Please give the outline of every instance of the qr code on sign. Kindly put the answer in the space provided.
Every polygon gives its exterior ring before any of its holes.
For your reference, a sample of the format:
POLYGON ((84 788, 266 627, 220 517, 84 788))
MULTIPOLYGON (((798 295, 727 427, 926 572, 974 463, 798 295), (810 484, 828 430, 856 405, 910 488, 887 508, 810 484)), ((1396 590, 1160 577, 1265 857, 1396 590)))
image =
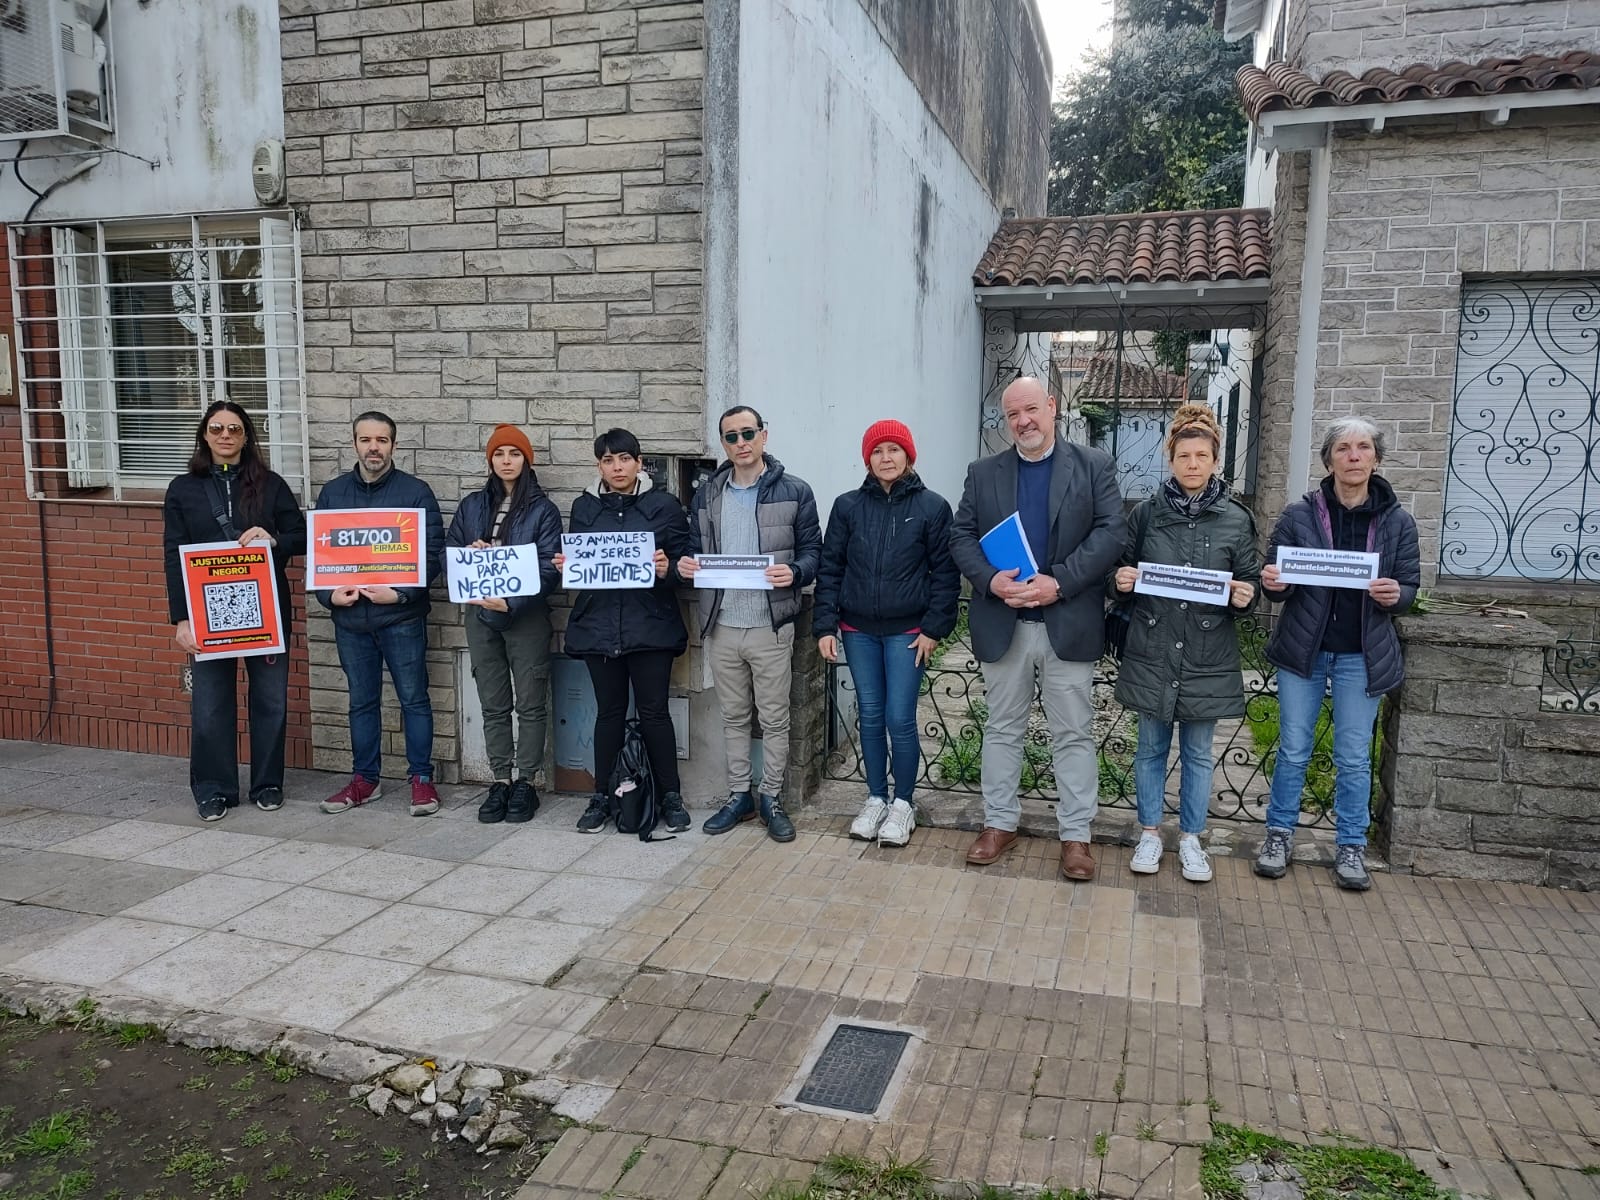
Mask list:
POLYGON ((239 631, 258 628, 262 622, 262 610, 259 584, 253 581, 207 584, 203 588, 208 628, 215 633, 239 631))

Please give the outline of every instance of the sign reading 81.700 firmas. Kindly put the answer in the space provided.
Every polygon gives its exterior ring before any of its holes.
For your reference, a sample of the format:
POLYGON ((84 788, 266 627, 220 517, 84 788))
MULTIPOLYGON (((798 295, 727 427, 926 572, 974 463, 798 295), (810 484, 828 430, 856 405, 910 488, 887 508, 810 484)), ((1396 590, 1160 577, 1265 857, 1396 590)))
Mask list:
POLYGON ((399 587, 418 587, 426 585, 424 515, 421 509, 380 510, 376 509, 334 510, 312 510, 308 515, 307 590, 376 585, 399 587))

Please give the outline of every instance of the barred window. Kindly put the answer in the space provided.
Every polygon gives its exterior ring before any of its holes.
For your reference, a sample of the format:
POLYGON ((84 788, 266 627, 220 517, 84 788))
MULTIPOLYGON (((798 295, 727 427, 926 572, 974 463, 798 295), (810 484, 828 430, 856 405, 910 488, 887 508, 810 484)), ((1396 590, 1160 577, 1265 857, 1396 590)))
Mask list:
POLYGON ((24 444, 30 497, 122 499, 126 494, 159 490, 186 468, 199 416, 212 401, 230 399, 252 414, 268 463, 303 497, 308 472, 297 228, 287 217, 203 217, 9 228, 9 242, 18 339, 19 384, 25 416, 24 444))

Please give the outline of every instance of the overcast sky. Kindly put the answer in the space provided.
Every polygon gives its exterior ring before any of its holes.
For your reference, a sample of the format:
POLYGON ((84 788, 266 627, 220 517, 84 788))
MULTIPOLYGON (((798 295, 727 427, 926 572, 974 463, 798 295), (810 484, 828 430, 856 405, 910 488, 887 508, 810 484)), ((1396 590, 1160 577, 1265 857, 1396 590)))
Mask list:
POLYGON ((1043 20, 1052 55, 1056 81, 1077 68, 1090 50, 1103 49, 1109 40, 1112 0, 1038 0, 1038 7, 1043 20))

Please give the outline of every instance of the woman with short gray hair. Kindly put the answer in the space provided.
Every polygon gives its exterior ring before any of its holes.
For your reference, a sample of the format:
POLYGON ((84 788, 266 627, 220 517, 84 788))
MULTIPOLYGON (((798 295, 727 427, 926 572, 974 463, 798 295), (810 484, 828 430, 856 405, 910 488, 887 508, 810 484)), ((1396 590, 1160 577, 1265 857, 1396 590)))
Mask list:
POLYGON ((1400 505, 1392 486, 1375 472, 1386 452, 1382 431, 1369 418, 1351 415, 1329 423, 1320 454, 1328 473, 1316 488, 1286 508, 1272 530, 1261 580, 1266 596, 1284 605, 1266 647, 1266 658, 1277 667, 1280 736, 1267 816, 1267 834, 1255 866, 1256 875, 1279 879, 1288 871, 1303 789, 1324 697, 1331 689, 1335 780, 1334 808, 1338 846, 1334 874, 1338 886, 1357 891, 1371 887, 1364 860, 1371 794, 1370 744, 1381 697, 1399 686, 1404 674, 1401 648, 1392 618, 1410 607, 1421 581, 1416 521, 1400 505), (1279 550, 1298 547, 1378 553, 1378 576, 1362 586, 1291 585, 1280 580, 1279 550))

